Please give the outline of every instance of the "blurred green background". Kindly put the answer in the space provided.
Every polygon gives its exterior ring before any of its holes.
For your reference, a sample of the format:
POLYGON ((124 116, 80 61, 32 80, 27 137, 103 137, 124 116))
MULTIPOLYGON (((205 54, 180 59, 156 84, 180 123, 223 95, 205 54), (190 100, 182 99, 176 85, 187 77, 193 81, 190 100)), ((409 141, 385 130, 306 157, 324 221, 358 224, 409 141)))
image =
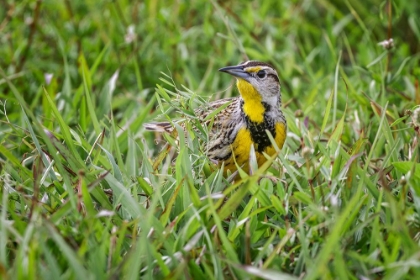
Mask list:
POLYGON ((187 278, 242 279, 255 277, 270 279, 281 277, 341 279, 418 278, 420 176, 418 134, 420 126, 418 107, 420 103, 420 1, 346 0, 297 1, 287 0, 245 1, 165 0, 134 1, 2 0, 0 11, 0 185, 1 189, 0 258, 0 278, 51 279, 187 278), (153 142, 158 135, 144 132, 143 123, 159 118, 163 112, 175 118, 191 112, 188 99, 210 100, 237 95, 232 78, 217 71, 221 67, 237 64, 248 59, 270 62, 278 71, 282 87, 283 103, 289 126, 287 141, 282 153, 269 170, 272 181, 258 173, 232 184, 215 171, 200 166, 206 160, 192 140, 188 147, 173 145, 180 156, 175 159, 172 152, 155 159, 161 147, 153 142))
MULTIPOLYGON (((346 95, 359 99, 362 91, 375 100, 395 102, 401 97, 397 92, 404 92, 407 97, 413 97, 413 89, 407 88, 403 76, 411 71, 414 76, 418 75, 410 65, 416 65, 417 59, 406 60, 419 52, 419 5, 414 1, 401 1, 392 3, 391 14, 386 1, 171 1, 5 1, 0 13, 1 25, 0 65, 34 109, 39 110, 41 86, 46 84, 44 76, 48 73, 53 74, 51 94, 61 94, 64 106, 77 105, 80 99, 75 89, 82 84, 80 65, 86 63, 94 73, 90 82, 95 102, 101 98, 101 90, 118 69, 119 74, 114 95, 113 106, 133 114, 132 106, 136 103, 144 104, 153 93, 162 71, 171 74, 175 82, 186 86, 199 94, 207 95, 211 94, 230 95, 218 92, 225 89, 231 78, 216 72, 218 68, 240 62, 247 58, 270 62, 278 69, 283 86, 283 94, 294 110, 301 109, 309 113, 311 103, 328 94, 332 87, 331 82, 337 61, 345 73, 350 76, 348 92, 339 93, 340 104, 345 104, 346 95), (403 65, 399 77, 388 77, 374 66, 367 68, 384 50, 378 43, 392 37, 397 47, 390 56, 388 69, 396 71, 403 65), (381 88, 381 79, 387 79, 388 90, 381 88)), ((1 98, 9 100, 9 108, 13 107, 13 99, 4 80, 1 84, 1 98)), ((14 109, 8 115, 13 118, 14 109)))

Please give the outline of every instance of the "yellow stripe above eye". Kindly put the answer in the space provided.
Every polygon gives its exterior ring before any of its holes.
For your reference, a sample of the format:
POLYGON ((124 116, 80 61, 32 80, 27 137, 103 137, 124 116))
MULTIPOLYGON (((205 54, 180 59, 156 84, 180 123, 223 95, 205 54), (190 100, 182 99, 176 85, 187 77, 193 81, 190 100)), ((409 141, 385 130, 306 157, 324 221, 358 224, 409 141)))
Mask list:
POLYGON ((249 67, 245 68, 246 73, 247 72, 251 72, 253 73, 257 72, 263 68, 259 66, 254 66, 256 67, 249 67))

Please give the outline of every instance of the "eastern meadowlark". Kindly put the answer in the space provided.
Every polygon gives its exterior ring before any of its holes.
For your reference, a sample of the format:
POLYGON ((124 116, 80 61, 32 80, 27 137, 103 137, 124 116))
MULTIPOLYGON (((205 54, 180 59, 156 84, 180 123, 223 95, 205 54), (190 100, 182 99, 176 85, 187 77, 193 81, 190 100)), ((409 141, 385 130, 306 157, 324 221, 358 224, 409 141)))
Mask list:
MULTIPOLYGON (((257 61, 247 61, 236 66, 227 66, 218 70, 234 76, 237 80, 237 87, 241 96, 218 100, 195 110, 196 116, 207 125, 211 122, 205 119, 212 112, 223 105, 229 103, 224 109, 217 113, 208 134, 209 140, 206 144, 205 150, 209 159, 220 164, 224 163, 225 170, 235 171, 237 165, 248 171, 251 145, 254 145, 258 166, 262 165, 267 160, 264 153, 271 157, 276 152, 268 136, 267 131, 271 133, 278 147, 282 148, 285 141, 287 126, 285 117, 281 109, 281 95, 279 78, 275 69, 269 64, 257 61)), ((144 126, 149 130, 170 132, 174 129, 169 121, 159 123, 149 123, 144 126)))

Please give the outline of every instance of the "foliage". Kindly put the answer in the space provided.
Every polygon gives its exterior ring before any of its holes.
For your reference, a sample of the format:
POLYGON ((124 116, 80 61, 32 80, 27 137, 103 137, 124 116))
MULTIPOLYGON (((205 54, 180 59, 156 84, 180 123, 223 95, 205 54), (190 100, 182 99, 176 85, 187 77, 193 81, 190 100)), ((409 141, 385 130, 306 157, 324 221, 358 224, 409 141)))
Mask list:
POLYGON ((0 270, 1 278, 55 279, 220 278, 291 278, 325 279, 386 278, 420 278, 419 243, 420 167, 419 163, 420 93, 419 87, 420 5, 415 1, 241 1, 77 1, 5 1, 0 14, 0 187, 0 270), (193 109, 208 101, 237 94, 231 77, 217 72, 218 68, 236 64, 248 58, 272 63, 280 74, 284 107, 288 122, 288 139, 281 153, 250 175, 241 172, 237 179, 226 177, 203 155, 201 143, 207 132, 195 121, 193 109), (174 121, 180 139, 144 131, 142 124, 158 118, 174 121), (176 120, 187 120, 186 133, 176 120))

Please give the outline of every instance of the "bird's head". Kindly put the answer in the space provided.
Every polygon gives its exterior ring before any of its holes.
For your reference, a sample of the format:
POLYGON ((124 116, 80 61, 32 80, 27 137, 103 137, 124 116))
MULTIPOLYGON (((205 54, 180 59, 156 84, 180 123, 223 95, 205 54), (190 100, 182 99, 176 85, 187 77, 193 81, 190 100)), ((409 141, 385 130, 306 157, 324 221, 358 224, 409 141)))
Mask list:
POLYGON ((235 66, 229 66, 219 69, 219 71, 227 73, 237 78, 237 85, 240 93, 245 102, 249 99, 259 99, 263 102, 271 106, 277 106, 281 103, 280 84, 278 75, 275 69, 270 65, 266 63, 257 61, 247 61, 235 66))

